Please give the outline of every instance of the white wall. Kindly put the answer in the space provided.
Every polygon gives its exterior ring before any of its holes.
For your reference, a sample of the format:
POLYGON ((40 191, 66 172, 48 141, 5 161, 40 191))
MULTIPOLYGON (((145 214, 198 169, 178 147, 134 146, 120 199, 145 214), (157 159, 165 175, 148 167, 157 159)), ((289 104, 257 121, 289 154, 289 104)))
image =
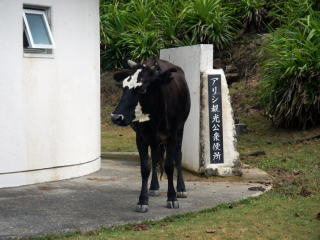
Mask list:
POLYGON ((99 43, 99 0, 0 0, 0 116, 0 187, 13 186, 60 179, 78 176, 97 170, 100 166, 100 112, 99 43), (53 36, 56 44, 53 55, 48 57, 34 57, 23 53, 23 31, 22 12, 23 4, 46 6, 51 7, 51 20, 53 36))

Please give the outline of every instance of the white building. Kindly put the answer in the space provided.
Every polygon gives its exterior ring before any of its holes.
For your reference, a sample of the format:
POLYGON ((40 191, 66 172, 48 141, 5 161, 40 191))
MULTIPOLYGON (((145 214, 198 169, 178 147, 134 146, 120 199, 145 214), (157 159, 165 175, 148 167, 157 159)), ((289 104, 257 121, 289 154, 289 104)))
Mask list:
POLYGON ((64 179, 87 174, 100 169, 100 113, 99 42, 99 0, 0 0, 0 154, 0 188, 64 179))

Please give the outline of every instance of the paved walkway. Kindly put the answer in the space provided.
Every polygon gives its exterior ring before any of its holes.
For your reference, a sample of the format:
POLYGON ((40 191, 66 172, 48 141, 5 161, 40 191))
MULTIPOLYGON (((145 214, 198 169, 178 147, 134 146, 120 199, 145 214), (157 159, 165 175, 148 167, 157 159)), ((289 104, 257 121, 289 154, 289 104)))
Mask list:
POLYGON ((186 172, 186 184, 188 191, 188 198, 179 200, 180 209, 166 209, 166 179, 161 180, 161 194, 157 197, 150 197, 148 214, 138 213, 134 211, 139 193, 140 185, 140 177, 139 162, 131 160, 103 160, 102 168, 99 172, 86 176, 70 180, 42 184, 38 184, 16 188, 0 189, 0 239, 47 235, 48 234, 56 234, 80 230, 89 230, 101 227, 140 221, 163 218, 170 215, 212 207, 220 203, 238 200, 262 193, 256 187, 266 188, 265 181, 270 181, 265 173, 256 169, 244 169, 245 175, 241 178, 233 178, 228 182, 224 179, 204 180, 186 172))

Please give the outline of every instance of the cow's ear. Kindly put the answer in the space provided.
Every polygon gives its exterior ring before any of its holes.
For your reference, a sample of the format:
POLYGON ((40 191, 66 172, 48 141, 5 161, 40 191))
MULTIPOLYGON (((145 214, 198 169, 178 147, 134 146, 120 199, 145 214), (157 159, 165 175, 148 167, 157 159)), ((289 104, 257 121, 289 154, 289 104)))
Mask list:
POLYGON ((118 72, 113 75, 114 80, 118 81, 118 82, 122 81, 129 76, 130 76, 129 72, 118 72))
POLYGON ((159 72, 158 75, 159 75, 157 79, 157 82, 161 84, 166 84, 170 83, 173 78, 172 75, 173 72, 177 72, 177 69, 175 68, 172 68, 168 69, 169 70, 159 72))

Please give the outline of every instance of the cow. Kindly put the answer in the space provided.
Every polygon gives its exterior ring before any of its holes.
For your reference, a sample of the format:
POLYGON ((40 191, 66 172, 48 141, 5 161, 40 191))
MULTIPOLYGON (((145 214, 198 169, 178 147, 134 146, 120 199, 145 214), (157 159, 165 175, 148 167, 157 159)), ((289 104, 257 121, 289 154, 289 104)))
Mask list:
POLYGON ((111 115, 112 122, 120 126, 125 126, 130 125, 136 133, 136 143, 139 154, 140 160, 142 183, 139 199, 136 208, 137 212, 148 212, 149 195, 154 196, 159 195, 159 185, 157 173, 157 164, 164 161, 164 170, 167 176, 168 181, 167 200, 167 208, 179 208, 177 197, 183 198, 187 196, 187 192, 185 187, 181 165, 182 154, 181 150, 184 126, 190 111, 190 95, 184 73, 180 67, 163 60, 157 59, 149 59, 139 64, 129 60, 128 65, 132 68, 128 71, 119 72, 114 74, 114 78, 117 82, 122 81, 123 93, 119 103, 111 115), (148 152, 149 146, 151 150, 152 166, 152 177, 149 192, 148 191, 148 180, 151 170, 148 160, 148 152), (174 169, 175 164, 177 171, 177 191, 176 193, 173 181, 174 169), (163 159, 165 153, 166 157, 163 159))

